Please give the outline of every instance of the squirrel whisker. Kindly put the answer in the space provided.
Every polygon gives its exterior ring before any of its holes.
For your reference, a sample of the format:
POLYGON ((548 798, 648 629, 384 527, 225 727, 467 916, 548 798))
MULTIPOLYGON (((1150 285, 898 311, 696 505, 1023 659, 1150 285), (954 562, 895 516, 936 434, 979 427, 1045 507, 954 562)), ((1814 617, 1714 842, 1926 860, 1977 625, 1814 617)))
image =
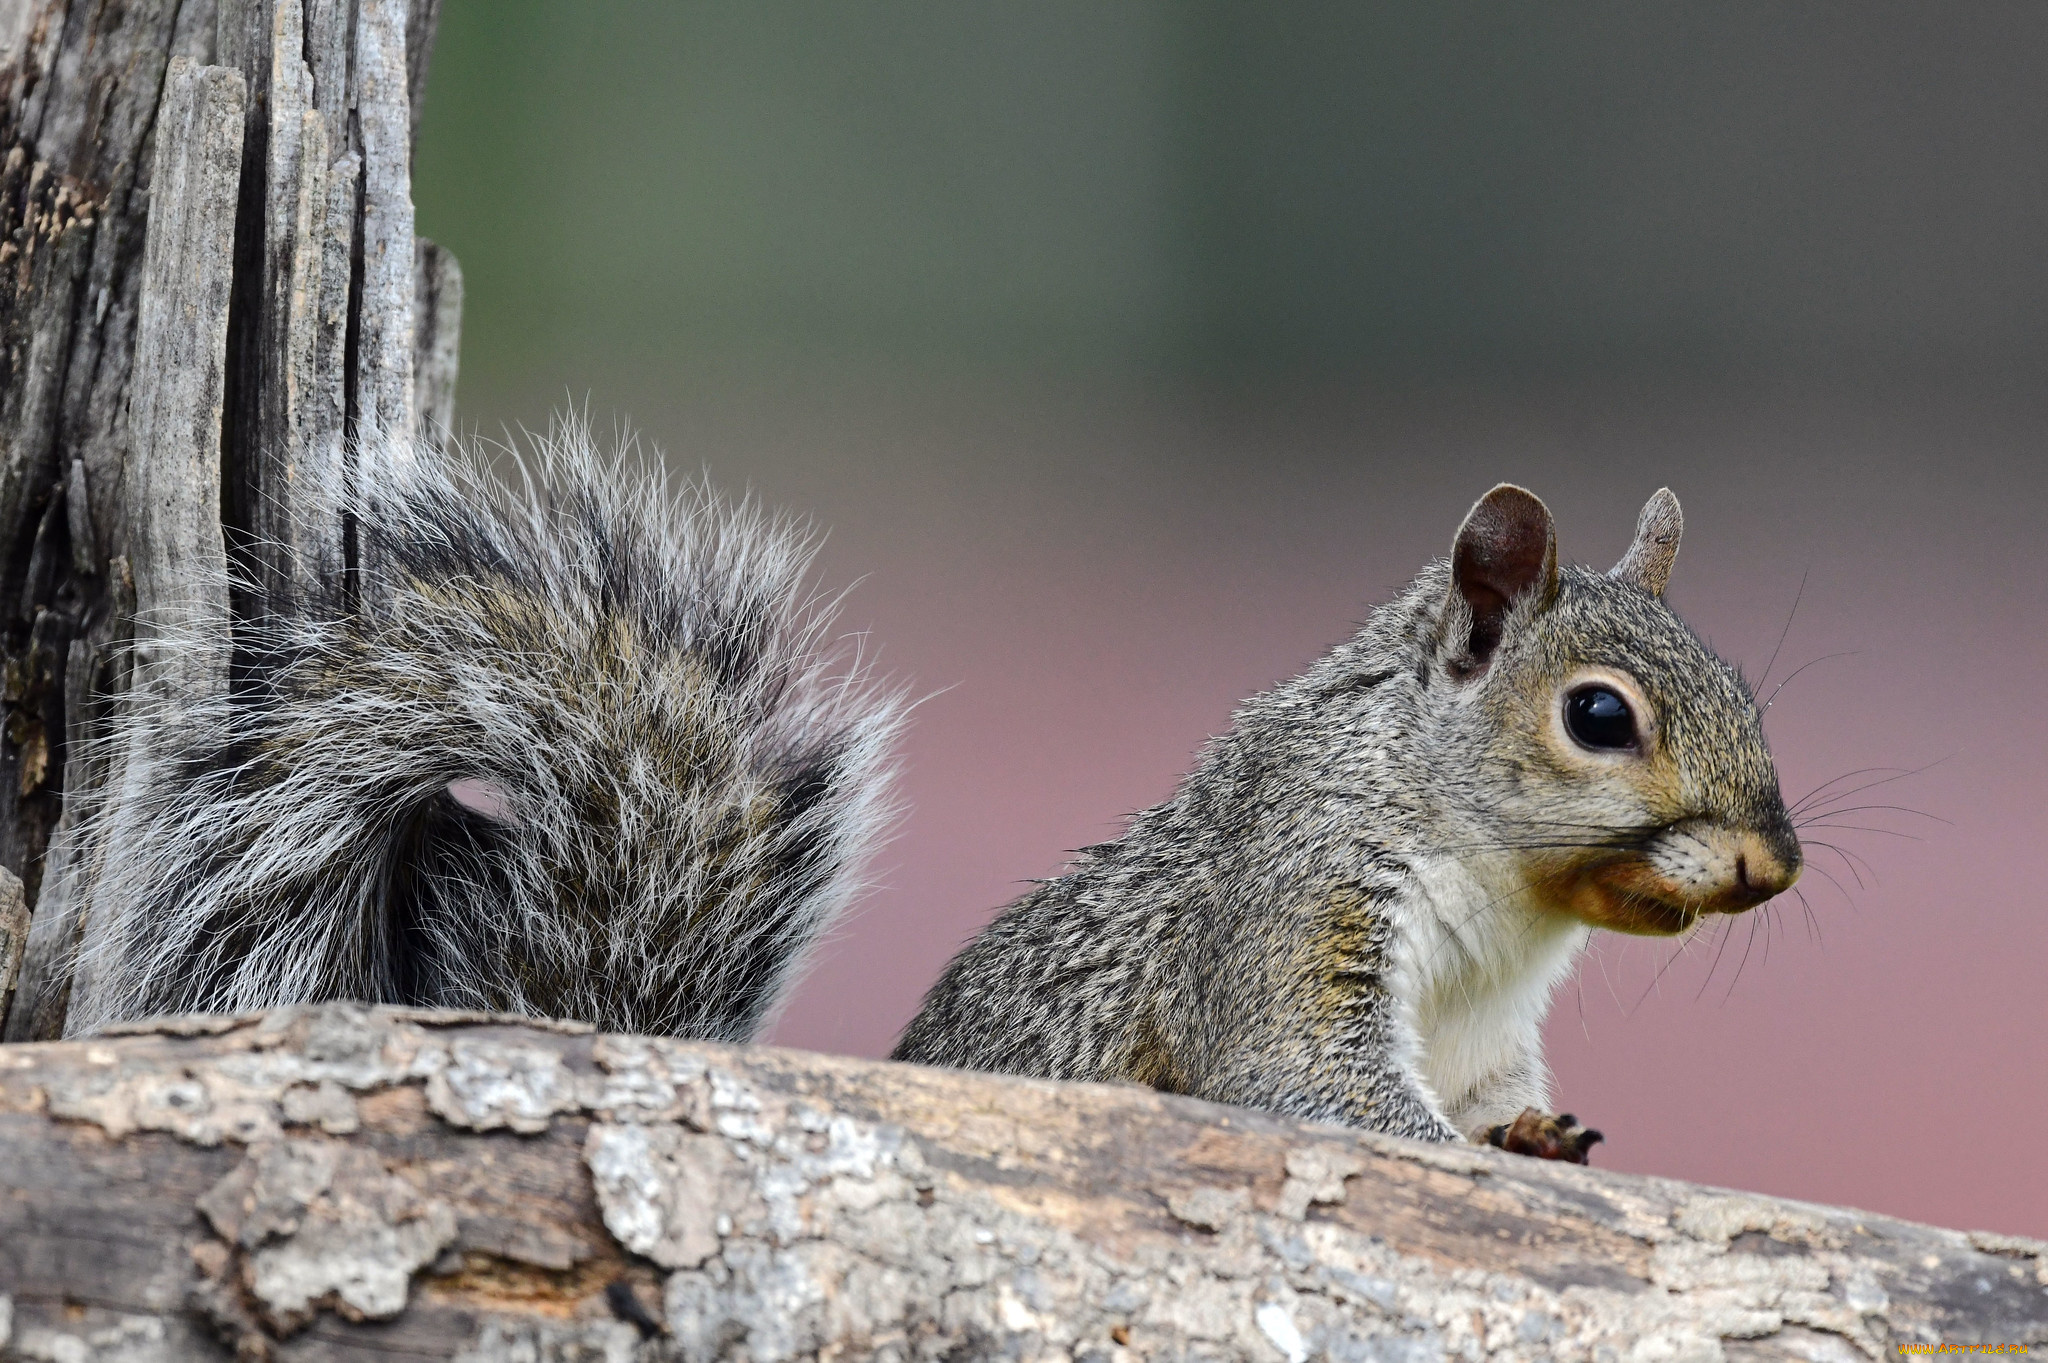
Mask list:
POLYGON ((1812 569, 1809 564, 1802 572, 1802 576, 1779 637, 1763 672, 1751 692, 1753 697, 1756 690, 1766 683, 1788 636, 1804 593, 1812 569))
POLYGON ((1846 650, 1824 655, 1814 659, 1796 669, 1780 682, 1773 690, 1769 698, 1763 701, 1760 707, 1760 712, 1767 713, 1779 695, 1789 683, 1810 668, 1824 662, 1859 654, 1861 650, 1846 650))

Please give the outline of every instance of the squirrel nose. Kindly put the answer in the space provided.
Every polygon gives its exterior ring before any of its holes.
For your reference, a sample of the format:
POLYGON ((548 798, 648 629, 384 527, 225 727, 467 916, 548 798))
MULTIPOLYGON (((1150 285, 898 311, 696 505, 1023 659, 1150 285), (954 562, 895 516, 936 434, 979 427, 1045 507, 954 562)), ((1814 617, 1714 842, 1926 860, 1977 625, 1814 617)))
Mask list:
POLYGON ((1713 896, 1710 907, 1719 911, 1733 913, 1745 911, 1789 889, 1798 878, 1801 868, 1797 841, 1792 839, 1788 848, 1777 845, 1784 840, 1743 829, 1734 834, 1733 863, 1731 881, 1720 893, 1713 896))

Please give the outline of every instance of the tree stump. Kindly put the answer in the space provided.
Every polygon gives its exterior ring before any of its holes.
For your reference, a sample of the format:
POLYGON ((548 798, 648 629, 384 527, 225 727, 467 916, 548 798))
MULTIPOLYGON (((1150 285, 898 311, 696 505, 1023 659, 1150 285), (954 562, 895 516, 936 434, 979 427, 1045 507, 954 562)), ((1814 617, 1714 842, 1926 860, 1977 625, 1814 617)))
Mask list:
MULTIPOLYGON (((0 744, 0 863, 23 880, 29 921, 9 1004, 0 978, 8 1041, 60 1035, 80 925, 72 898, 69 810, 89 791, 144 781, 149 756, 93 744, 115 704, 177 707, 254 679, 263 664, 239 639, 268 601, 346 609, 354 583, 355 537, 340 508, 363 449, 394 433, 438 434, 452 421, 462 278, 451 255, 414 236, 409 163, 439 0, 0 0, 0 517, 0 647, 4 647, 5 742, 0 744)), ((0 920, 0 967, 16 934, 0 920)))

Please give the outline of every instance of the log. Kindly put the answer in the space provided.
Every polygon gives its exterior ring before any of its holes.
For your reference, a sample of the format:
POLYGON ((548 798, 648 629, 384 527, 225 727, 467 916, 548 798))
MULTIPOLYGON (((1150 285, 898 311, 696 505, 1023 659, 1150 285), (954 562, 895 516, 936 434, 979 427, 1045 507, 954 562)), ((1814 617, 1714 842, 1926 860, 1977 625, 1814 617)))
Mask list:
POLYGON ((0 0, 0 672, 6 718, 0 750, 0 865, 23 880, 30 924, 0 1036, 16 1041, 60 1035, 72 992, 71 962, 84 927, 76 910, 75 814, 88 796, 109 789, 116 818, 126 792, 147 787, 147 767, 95 743, 144 662, 154 704, 172 709, 257 676, 267 663, 250 630, 278 603, 346 609, 360 568, 342 505, 356 468, 355 440, 438 432, 452 422, 461 285, 453 257, 414 237, 409 168, 439 0, 0 0), (171 636, 214 641, 209 648, 151 649, 171 636))
POLYGON ((577 1026, 329 1005, 247 1017, 164 1020, 92 1040, 0 1048, 0 1352, 23 1358, 468 1359, 1159 1358, 1872 1359, 1906 1344, 2048 1344, 2048 1243, 1924 1227, 1874 1215, 1291 1121, 1133 1088, 1026 1081, 754 1048, 595 1034, 577 1026))

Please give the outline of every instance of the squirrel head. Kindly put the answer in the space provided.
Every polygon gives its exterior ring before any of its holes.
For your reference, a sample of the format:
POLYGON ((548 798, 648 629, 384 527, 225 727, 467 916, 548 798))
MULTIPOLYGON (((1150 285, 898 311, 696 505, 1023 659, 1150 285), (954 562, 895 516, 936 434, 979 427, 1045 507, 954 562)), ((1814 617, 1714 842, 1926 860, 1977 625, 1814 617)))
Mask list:
POLYGON ((1559 564, 1552 515, 1533 493, 1503 483, 1478 501, 1454 538, 1446 590, 1439 599, 1430 678, 1440 750, 1456 755, 1460 769, 1446 775, 1446 790, 1487 846, 1499 848, 1545 906, 1624 933, 1669 934, 1685 930, 1704 912, 1742 912, 1789 888, 1801 870, 1801 850, 1782 797, 1754 698, 1736 670, 1712 653, 1661 599, 1679 545, 1681 514, 1674 494, 1660 489, 1642 511, 1633 545, 1609 573, 1559 564))

